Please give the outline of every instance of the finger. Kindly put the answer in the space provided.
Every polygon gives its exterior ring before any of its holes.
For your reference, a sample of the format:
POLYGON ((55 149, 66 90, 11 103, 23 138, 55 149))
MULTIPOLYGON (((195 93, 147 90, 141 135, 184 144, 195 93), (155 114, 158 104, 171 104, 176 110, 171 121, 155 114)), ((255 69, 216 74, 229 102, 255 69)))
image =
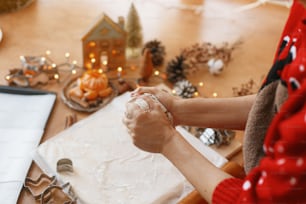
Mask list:
POLYGON ((123 117, 122 119, 122 123, 127 127, 128 127, 129 121, 131 119, 126 118, 128 117, 123 117))
POLYGON ((143 94, 144 93, 148 93, 155 94, 156 92, 155 87, 138 87, 138 88, 134 90, 131 94, 132 97, 138 96, 143 94))
POLYGON ((144 98, 145 98, 149 105, 152 109, 155 108, 156 108, 160 111, 164 112, 166 115, 168 120, 170 121, 171 125, 173 125, 173 117, 172 115, 167 109, 159 100, 155 95, 146 93, 141 97, 144 98), (158 105, 157 106, 157 107, 154 106, 158 105))
POLYGON ((148 102, 142 97, 140 97, 136 99, 134 103, 142 110, 145 112, 150 112, 150 106, 148 102))
POLYGON ((139 113, 140 109, 135 103, 135 102, 137 98, 134 98, 130 100, 125 104, 125 117, 129 118, 132 119, 130 118, 135 118, 135 117, 138 111, 139 113))

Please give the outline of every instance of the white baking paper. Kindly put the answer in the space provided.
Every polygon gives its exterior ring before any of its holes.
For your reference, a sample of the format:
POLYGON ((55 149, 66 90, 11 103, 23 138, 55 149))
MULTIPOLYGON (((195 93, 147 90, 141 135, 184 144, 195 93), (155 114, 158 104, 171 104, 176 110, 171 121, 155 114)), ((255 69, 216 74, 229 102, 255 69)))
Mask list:
MULTIPOLYGON (((160 154, 154 154, 142 151, 134 146, 125 126, 123 125, 122 120, 125 109, 125 105, 129 98, 129 93, 116 97, 113 101, 102 109, 48 140, 38 147, 35 161, 47 174, 52 175, 56 174, 59 180, 65 183, 68 182, 72 185, 72 189, 79 199, 79 203, 98 204, 103 203, 122 204, 132 204, 137 203, 142 204, 159 203, 157 204, 165 203, 170 204, 175 203, 183 197, 193 189, 186 179, 176 168, 173 164, 160 154), (73 173, 56 173, 56 162, 62 158, 68 158, 72 160, 74 169, 73 173)), ((203 144, 197 139, 182 128, 178 128, 185 138, 203 154, 208 157, 215 165, 220 166, 227 162, 225 158, 221 156, 213 150, 203 144)))

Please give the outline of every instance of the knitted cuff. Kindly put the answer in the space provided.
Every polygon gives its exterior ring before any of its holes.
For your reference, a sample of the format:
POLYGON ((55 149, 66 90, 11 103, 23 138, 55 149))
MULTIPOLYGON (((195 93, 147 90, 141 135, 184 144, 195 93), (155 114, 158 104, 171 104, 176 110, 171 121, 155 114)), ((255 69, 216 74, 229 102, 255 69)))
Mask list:
POLYGON ((213 196, 212 203, 215 204, 234 203, 239 199, 239 196, 242 188, 243 180, 235 178, 231 178, 227 179, 218 184, 218 185, 214 191, 213 196))

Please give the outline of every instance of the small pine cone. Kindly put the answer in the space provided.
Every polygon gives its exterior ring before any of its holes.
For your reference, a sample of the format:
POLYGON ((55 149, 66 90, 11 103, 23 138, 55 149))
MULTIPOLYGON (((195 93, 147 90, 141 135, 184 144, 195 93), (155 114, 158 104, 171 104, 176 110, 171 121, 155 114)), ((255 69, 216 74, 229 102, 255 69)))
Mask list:
POLYGON ((163 65, 164 61, 164 58, 166 54, 165 49, 165 48, 161 43, 161 42, 157 40, 153 40, 148 42, 144 45, 142 52, 143 54, 145 49, 149 49, 151 53, 152 57, 152 63, 154 67, 158 67, 163 65))
POLYGON ((185 63, 185 59, 181 54, 174 59, 169 62, 166 69, 167 74, 167 78, 169 82, 174 83, 181 80, 186 79, 185 72, 185 68, 186 70, 187 64, 185 63))
POLYGON ((183 98, 193 98, 193 97, 195 93, 196 91, 197 93, 197 88, 191 84, 188 80, 183 80, 176 82, 174 86, 175 93, 179 96, 183 98))

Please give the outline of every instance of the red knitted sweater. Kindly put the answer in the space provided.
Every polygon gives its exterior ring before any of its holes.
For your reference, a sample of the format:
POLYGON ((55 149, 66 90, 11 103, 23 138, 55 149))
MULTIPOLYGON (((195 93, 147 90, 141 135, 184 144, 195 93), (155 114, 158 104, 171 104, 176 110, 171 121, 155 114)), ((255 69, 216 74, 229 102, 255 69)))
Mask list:
POLYGON ((219 204, 238 203, 306 203, 306 10, 302 4, 295 0, 291 9, 290 14, 283 32, 278 51, 275 56, 274 64, 267 77, 263 85, 263 87, 276 80, 281 80, 282 84, 288 88, 288 98, 272 121, 267 132, 264 143, 264 147, 265 156, 260 162, 260 164, 249 173, 244 180, 237 179, 233 178, 222 181, 216 188, 213 195, 213 203, 219 204), (275 64, 281 64, 281 66, 275 66, 275 64))

